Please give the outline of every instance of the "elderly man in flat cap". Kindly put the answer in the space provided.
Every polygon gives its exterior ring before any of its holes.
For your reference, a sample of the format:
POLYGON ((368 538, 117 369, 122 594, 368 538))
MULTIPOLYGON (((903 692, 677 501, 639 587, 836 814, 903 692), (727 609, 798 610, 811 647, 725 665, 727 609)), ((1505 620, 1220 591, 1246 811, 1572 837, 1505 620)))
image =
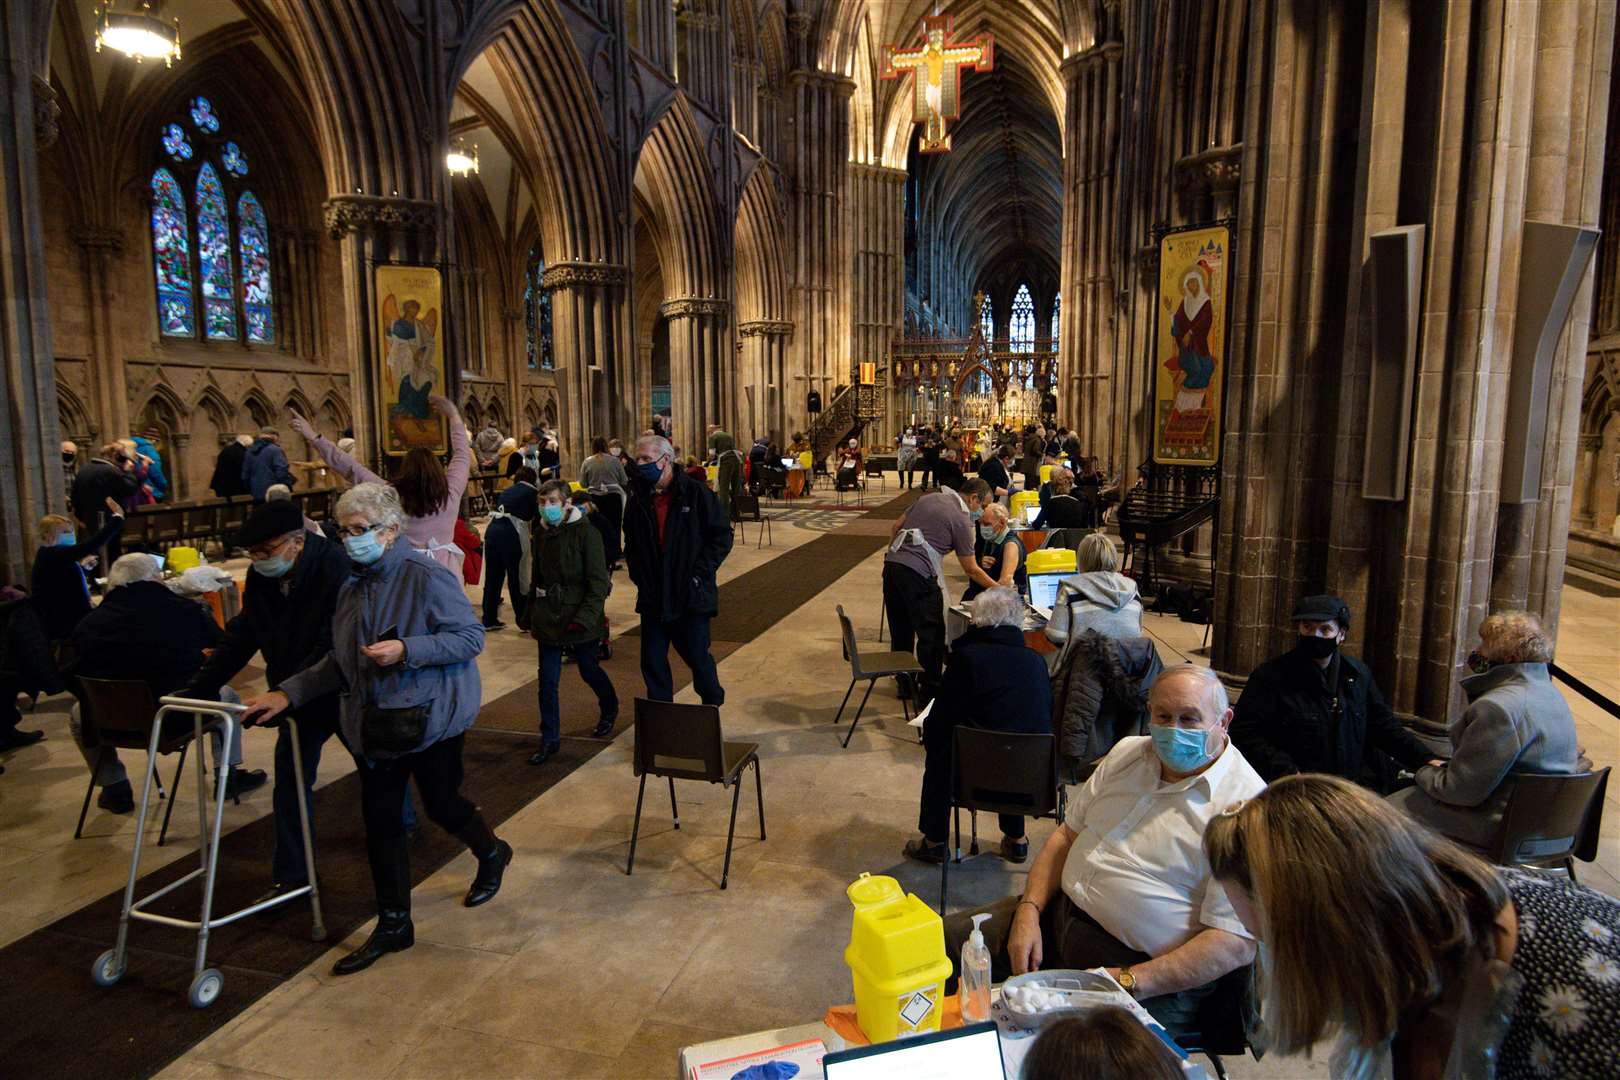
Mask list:
POLYGON ((1300 772, 1329 773, 1384 791, 1383 770, 1372 758, 1374 750, 1381 751, 1412 772, 1434 759, 1436 755, 1398 721, 1364 663, 1340 651, 1352 618, 1346 601, 1333 595, 1314 595, 1299 601, 1290 617, 1297 634, 1293 648, 1255 668, 1235 705, 1231 740, 1265 781, 1300 772))

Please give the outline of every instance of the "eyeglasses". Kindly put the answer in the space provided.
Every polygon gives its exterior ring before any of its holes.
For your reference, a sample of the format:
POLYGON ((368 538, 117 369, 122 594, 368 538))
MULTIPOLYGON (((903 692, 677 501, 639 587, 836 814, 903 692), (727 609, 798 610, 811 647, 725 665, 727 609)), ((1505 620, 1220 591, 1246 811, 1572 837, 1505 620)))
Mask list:
POLYGON ((339 536, 345 538, 357 538, 376 531, 385 526, 349 526, 347 527, 339 527, 338 532, 339 536))
POLYGON ((271 557, 282 549, 291 541, 297 538, 297 534, 287 534, 269 543, 255 546, 248 550, 249 557, 254 560, 261 560, 271 557))

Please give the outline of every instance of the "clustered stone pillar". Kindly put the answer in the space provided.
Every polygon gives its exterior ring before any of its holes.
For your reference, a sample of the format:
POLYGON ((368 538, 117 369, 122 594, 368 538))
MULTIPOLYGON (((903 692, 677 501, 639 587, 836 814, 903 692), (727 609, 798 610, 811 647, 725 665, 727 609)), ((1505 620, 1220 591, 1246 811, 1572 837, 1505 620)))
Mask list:
POLYGON ((793 332, 793 323, 772 320, 756 320, 742 323, 737 327, 740 338, 739 384, 754 394, 753 415, 747 418, 746 432, 752 434, 771 434, 785 446, 788 435, 785 392, 787 343, 793 332))
POLYGON ((671 377, 671 400, 675 440, 685 453, 701 455, 708 425, 715 423, 733 423, 732 403, 725 400, 722 373, 733 359, 725 354, 732 344, 728 329, 730 304, 725 300, 689 297, 666 300, 659 309, 668 321, 671 377))
POLYGON ((633 369, 628 360, 620 313, 626 302, 629 274, 624 266, 566 261, 549 266, 542 278, 542 287, 551 291, 562 456, 565 467, 572 467, 588 455, 591 437, 632 433, 635 421, 631 411, 635 401, 633 369))
POLYGON ((55 135, 55 103, 42 74, 48 51, 49 26, 38 25, 37 5, 13 3, 0 6, 0 145, 0 319, 0 350, 5 378, 0 415, 0 561, 7 581, 26 581, 33 548, 33 519, 40 514, 65 508, 65 482, 59 455, 58 411, 50 316, 47 300, 37 146, 55 135))
MULTIPOLYGON (((109 317, 113 307, 110 282, 113 263, 121 256, 123 248, 122 234, 117 229, 82 226, 71 231, 72 238, 80 250, 85 292, 85 309, 88 313, 91 351, 89 366, 93 416, 110 427, 98 432, 101 441, 130 430, 125 362, 114 350, 109 317)), ((94 454, 98 447, 81 447, 81 451, 94 454)))
MULTIPOLYGON (((846 305, 852 316, 852 362, 872 362, 886 367, 891 339, 900 331, 904 314, 904 188, 907 172, 878 166, 853 164, 848 167, 849 233, 854 251, 853 272, 847 276, 846 305)), ((864 436, 868 443, 888 441, 896 430, 898 402, 891 393, 885 417, 864 436)))
POLYGON ((723 6, 716 0, 676 0, 677 79, 680 84, 692 97, 710 106, 717 115, 725 115, 721 107, 726 99, 726 73, 728 69, 723 6))

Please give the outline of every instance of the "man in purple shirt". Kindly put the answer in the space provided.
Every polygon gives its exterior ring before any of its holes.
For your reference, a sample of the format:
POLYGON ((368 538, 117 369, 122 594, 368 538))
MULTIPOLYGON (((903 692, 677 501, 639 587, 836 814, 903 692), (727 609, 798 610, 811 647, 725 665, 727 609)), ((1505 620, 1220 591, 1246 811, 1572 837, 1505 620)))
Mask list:
POLYGON ((993 501, 988 483, 975 477, 964 482, 958 491, 943 490, 921 497, 891 528, 891 545, 883 563, 883 595, 896 652, 914 651, 924 670, 914 694, 919 710, 931 701, 941 678, 945 654, 945 600, 942 555, 953 552, 971 581, 987 589, 996 584, 975 561, 974 526, 984 507, 993 501))

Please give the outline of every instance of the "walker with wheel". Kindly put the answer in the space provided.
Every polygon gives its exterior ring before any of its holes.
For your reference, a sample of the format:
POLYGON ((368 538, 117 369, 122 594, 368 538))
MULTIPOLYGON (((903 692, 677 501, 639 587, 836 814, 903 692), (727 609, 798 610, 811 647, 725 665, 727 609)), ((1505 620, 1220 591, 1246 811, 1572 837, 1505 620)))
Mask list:
MULTIPOLYGON (((212 911, 220 837, 227 795, 228 769, 218 769, 212 823, 209 819, 205 755, 197 754, 199 829, 201 866, 144 898, 135 897, 145 826, 152 792, 164 717, 171 712, 191 712, 199 744, 206 729, 220 723, 225 746, 232 744, 244 705, 164 696, 153 720, 145 777, 137 813, 136 832, 115 947, 98 956, 90 973, 96 985, 107 987, 119 982, 127 970, 127 934, 131 919, 194 931, 198 936, 193 978, 188 991, 188 1002, 195 1008, 206 1008, 216 1001, 223 990, 223 974, 206 966, 208 940, 211 930, 309 894, 313 921, 312 940, 323 941, 326 936, 319 900, 301 753, 291 753, 299 795, 298 804, 308 884, 217 918, 212 911), (205 879, 199 920, 184 920, 141 909, 201 875, 205 879), (217 719, 204 723, 205 713, 217 719)), ((296 719, 286 717, 294 747, 299 745, 296 719)))

